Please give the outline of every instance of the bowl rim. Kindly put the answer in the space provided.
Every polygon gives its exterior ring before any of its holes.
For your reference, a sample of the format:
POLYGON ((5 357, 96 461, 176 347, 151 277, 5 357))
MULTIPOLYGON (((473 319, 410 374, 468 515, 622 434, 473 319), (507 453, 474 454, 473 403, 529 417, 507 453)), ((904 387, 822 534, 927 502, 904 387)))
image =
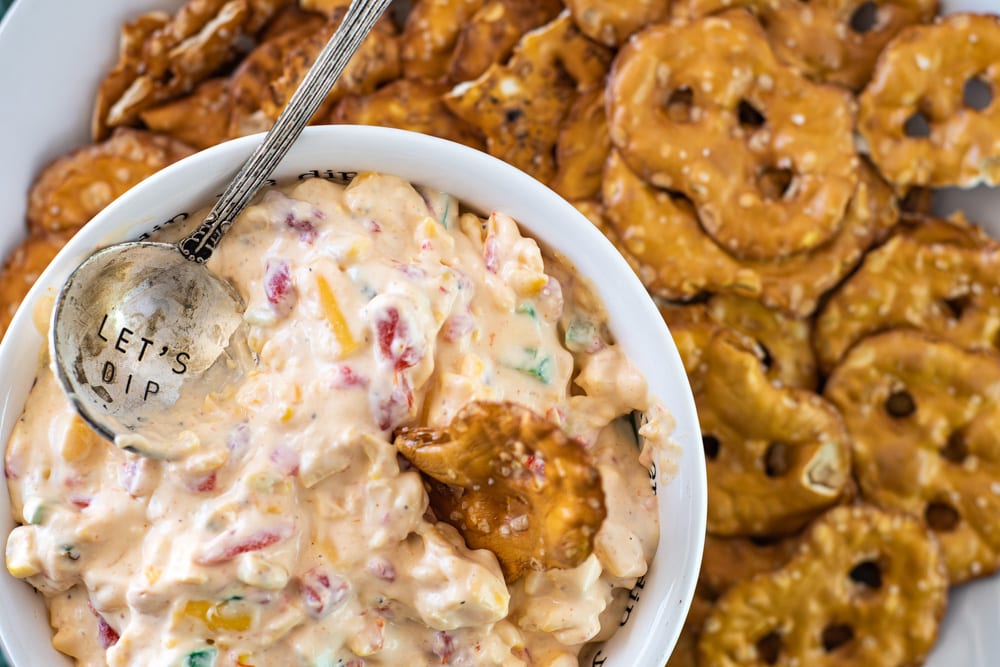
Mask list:
MULTIPOLYGON (((664 547, 664 517, 690 538, 685 550, 668 552, 680 559, 679 576, 663 584, 663 596, 654 607, 647 605, 637 613, 647 630, 668 630, 641 634, 633 646, 615 640, 625 636, 621 629, 605 646, 589 657, 591 665, 662 665, 674 647, 691 602, 700 567, 707 517, 707 479, 694 400, 677 349, 657 308, 634 272, 613 246, 577 209, 532 177, 501 160, 461 144, 408 131, 368 126, 309 126, 276 170, 277 174, 316 151, 321 144, 342 154, 321 158, 362 168, 348 171, 380 171, 401 175, 408 180, 454 193, 480 191, 504 193, 503 209, 537 239, 569 259, 577 271, 590 278, 608 310, 610 328, 623 349, 655 349, 651 362, 639 364, 656 396, 668 405, 677 425, 672 440, 681 446, 674 473, 661 468, 659 476, 668 486, 658 500, 661 527, 658 556, 651 561, 650 576, 660 569, 664 547), (664 513, 664 498, 676 496, 689 512, 683 516, 664 513), (614 650, 635 652, 627 664, 610 659, 614 650), (529 200, 542 204, 537 211, 524 208, 529 200), (373 161, 391 168, 363 168, 373 161), (437 165, 437 171, 427 171, 427 162, 437 165), (627 312, 629 321, 612 313, 627 312), (454 182, 461 184, 457 188, 440 187, 454 182), (665 371, 663 378, 649 371, 665 371), (543 220, 541 210, 552 215, 543 220)), ((72 238, 39 277, 17 311, 0 345, 0 370, 27 361, 37 369, 39 358, 24 354, 35 336, 45 348, 44 336, 34 326, 34 311, 52 297, 74 268, 94 250, 110 243, 134 237, 136 230, 148 230, 160 224, 137 205, 157 194, 164 198, 195 175, 203 178, 196 186, 209 196, 180 195, 206 203, 214 190, 216 194, 260 142, 263 134, 235 139, 194 154, 154 174, 114 201, 72 238)), ((26 379, 4 372, 0 384, 0 438, 5 450, 9 432, 23 408, 26 379)), ((18 623, 11 622, 12 614, 0 614, 0 642, 16 665, 37 658, 37 646, 29 658, 16 638, 18 623)), ((4 476, 0 501, 0 521, 10 521, 9 494, 4 476)), ((0 574, 0 591, 11 590, 12 583, 24 587, 3 568, 0 574)), ((474 195, 455 195, 474 209, 485 209, 474 195)), ((620 626, 631 619, 631 605, 620 626)), ((639 586, 632 600, 639 600, 639 586)), ((300 172, 298 179, 312 175, 300 172)))

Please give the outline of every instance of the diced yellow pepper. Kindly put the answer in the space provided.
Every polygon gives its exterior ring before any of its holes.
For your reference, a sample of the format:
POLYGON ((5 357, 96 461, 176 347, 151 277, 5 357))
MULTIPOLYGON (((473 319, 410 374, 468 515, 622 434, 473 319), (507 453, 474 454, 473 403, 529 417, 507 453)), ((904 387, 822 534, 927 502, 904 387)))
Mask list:
POLYGON ((249 630, 253 623, 252 614, 245 610, 241 610, 238 605, 227 601, 215 604, 207 600, 191 600, 186 603, 184 610, 184 615, 199 619, 210 629, 217 632, 223 630, 242 632, 249 630))
POLYGON ((346 357, 358 347, 358 343, 353 336, 347 321, 342 312, 331 287, 323 275, 318 275, 317 280, 317 285, 320 303, 323 312, 331 327, 341 349, 341 357, 346 357))

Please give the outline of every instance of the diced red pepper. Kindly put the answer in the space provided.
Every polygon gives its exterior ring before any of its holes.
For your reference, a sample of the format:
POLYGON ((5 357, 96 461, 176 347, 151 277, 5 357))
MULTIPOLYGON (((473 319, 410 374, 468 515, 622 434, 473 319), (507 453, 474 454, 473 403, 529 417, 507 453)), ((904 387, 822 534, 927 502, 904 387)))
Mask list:
POLYGON ((101 614, 96 611, 92 604, 88 600, 88 608, 93 613, 97 620, 98 628, 98 640, 102 648, 107 649, 111 646, 117 643, 120 637, 119 633, 107 623, 101 614))
POLYGON ((424 357, 424 352, 414 339, 411 331, 406 322, 395 307, 388 307, 376 313, 375 326, 380 355, 384 358, 393 362, 395 370, 399 371, 416 365, 424 357))
POLYGON ((265 293, 269 302, 277 313, 281 315, 287 315, 293 307, 297 299, 297 293, 292 280, 288 263, 282 260, 270 260, 266 263, 264 282, 265 293))
POLYGON ((349 584, 339 575, 327 572, 324 568, 317 566, 304 573, 299 580, 299 586, 304 607, 309 615, 317 619, 324 617, 338 607, 346 600, 349 590, 349 584))
POLYGON ((367 563, 367 569, 370 573, 379 578, 386 581, 391 582, 395 581, 397 574, 396 570, 392 563, 383 557, 376 556, 369 559, 367 563))
POLYGON ((288 537, 291 532, 290 526, 277 529, 261 531, 235 542, 220 545, 195 558, 196 563, 204 565, 215 565, 229 561, 241 554, 263 549, 276 543, 288 537))
POLYGON ((434 636, 432 640, 432 651, 440 660, 440 664, 444 665, 449 663, 456 649, 453 636, 448 633, 443 631, 438 631, 434 636))

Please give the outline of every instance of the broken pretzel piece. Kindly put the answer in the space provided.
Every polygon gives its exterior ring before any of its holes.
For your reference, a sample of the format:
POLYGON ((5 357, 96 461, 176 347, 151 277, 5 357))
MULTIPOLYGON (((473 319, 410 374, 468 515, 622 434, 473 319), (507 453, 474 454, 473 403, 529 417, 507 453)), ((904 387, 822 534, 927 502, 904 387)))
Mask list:
POLYGON ((466 405, 446 428, 404 427, 397 432, 395 444, 400 453, 425 474, 431 506, 439 518, 457 528, 471 549, 488 549, 496 555, 507 581, 513 582, 531 570, 576 567, 592 553, 594 539, 606 515, 601 475, 584 448, 553 423, 512 402, 493 403, 476 401, 466 405))

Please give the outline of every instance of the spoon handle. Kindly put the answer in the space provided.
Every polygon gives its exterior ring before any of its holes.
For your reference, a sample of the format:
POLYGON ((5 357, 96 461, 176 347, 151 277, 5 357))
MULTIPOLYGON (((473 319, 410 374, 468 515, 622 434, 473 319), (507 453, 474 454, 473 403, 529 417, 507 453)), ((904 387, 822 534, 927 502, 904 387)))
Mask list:
POLYGON ((199 227, 190 235, 177 243, 180 251, 187 259, 201 263, 207 261, 234 220, 256 193, 293 144, 327 96, 344 69, 391 0, 353 0, 342 22, 324 47, 263 141, 243 165, 199 227))

